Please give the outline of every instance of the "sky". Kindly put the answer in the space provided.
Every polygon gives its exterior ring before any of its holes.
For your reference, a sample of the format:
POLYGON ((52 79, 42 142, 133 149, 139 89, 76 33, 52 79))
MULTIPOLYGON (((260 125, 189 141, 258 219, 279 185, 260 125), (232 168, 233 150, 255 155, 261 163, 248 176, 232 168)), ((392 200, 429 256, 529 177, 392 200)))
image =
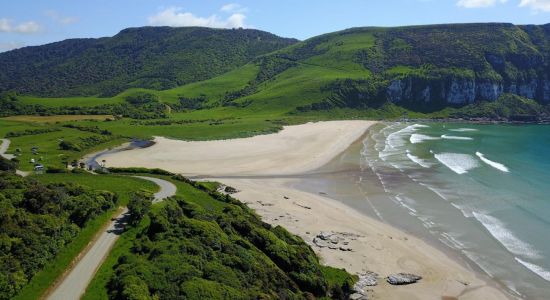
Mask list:
POLYGON ((111 36, 128 27, 151 26, 201 26, 221 28, 253 28, 271 32, 280 36, 297 38, 302 40, 321 34, 353 27, 368 26, 392 26, 449 23, 490 22, 506 22, 518 24, 543 24, 550 23, 550 0, 314 0, 193 0, 7 0, 0 0, 0 52, 26 46, 39 45, 71 38, 93 38, 111 36))

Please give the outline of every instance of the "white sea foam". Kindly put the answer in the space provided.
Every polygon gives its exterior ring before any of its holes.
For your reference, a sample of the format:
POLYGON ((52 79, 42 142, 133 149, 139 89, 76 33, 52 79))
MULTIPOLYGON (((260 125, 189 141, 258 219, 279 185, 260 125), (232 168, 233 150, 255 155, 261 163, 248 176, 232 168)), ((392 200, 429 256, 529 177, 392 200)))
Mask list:
POLYGON ((410 142, 413 144, 416 144, 421 143, 428 140, 439 140, 442 138, 438 137, 434 137, 426 135, 413 133, 410 138, 410 142))
POLYGON ((501 221, 494 217, 486 214, 479 213, 474 211, 473 214, 476 219, 489 231, 492 236, 496 239, 509 251, 517 255, 525 256, 534 259, 540 258, 539 253, 529 244, 523 241, 518 238, 509 230, 506 227, 501 221))
POLYGON ((407 149, 407 153, 406 154, 407 156, 410 160, 424 168, 429 168, 432 166, 430 162, 427 160, 423 159, 411 154, 407 149))
POLYGON ((540 266, 524 261, 517 257, 514 259, 530 270, 542 278, 547 281, 550 281, 550 271, 547 270, 540 266))
POLYGON ((440 153, 433 156, 440 162, 450 169, 454 172, 460 175, 466 173, 470 170, 478 167, 479 165, 476 159, 472 156, 467 154, 451 153, 440 153))
POLYGON ((500 163, 490 160, 485 157, 483 153, 477 152, 476 151, 476 156, 477 156, 485 163, 496 169, 500 170, 500 171, 508 173, 509 171, 509 169, 504 165, 500 163))
POLYGON ((460 206, 452 202, 451 201, 451 205, 457 209, 461 211, 464 217, 469 218, 473 217, 473 215, 472 210, 465 207, 460 206))
POLYGON ((466 244, 460 241, 450 233, 442 232, 441 235, 447 242, 443 242, 452 248, 457 249, 464 249, 466 248, 466 244))
POLYGON ((453 140, 473 140, 473 138, 469 137, 456 136, 446 135, 442 135, 441 137, 442 139, 453 140))
POLYGON ((448 201, 448 200, 447 196, 442 193, 441 191, 434 187, 424 183, 418 183, 421 185, 427 188, 433 192, 441 198, 446 201, 448 201))
POLYGON ((459 128, 455 129, 450 129, 450 131, 459 132, 473 132, 478 131, 478 129, 468 128, 459 128))
POLYGON ((412 212, 416 214, 417 212, 417 210, 411 206, 415 204, 414 200, 398 195, 396 195, 395 198, 399 203, 399 204, 407 209, 412 212))

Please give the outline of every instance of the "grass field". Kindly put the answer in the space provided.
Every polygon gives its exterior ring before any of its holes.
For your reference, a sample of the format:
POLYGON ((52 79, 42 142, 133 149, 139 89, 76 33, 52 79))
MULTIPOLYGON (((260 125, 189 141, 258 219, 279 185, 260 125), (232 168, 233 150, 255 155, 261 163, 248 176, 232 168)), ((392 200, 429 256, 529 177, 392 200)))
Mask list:
MULTIPOLYGON (((83 250, 99 231, 110 219, 113 215, 117 212, 118 208, 114 208, 94 219, 83 228, 75 239, 58 253, 53 261, 47 264, 43 270, 37 273, 15 298, 20 300, 33 299, 39 299, 47 289, 51 287, 54 283, 70 265, 74 258, 83 250)), ((119 196, 119 206, 126 206, 129 200, 130 195, 133 191, 144 189, 153 192, 158 191, 158 187, 152 182, 136 178, 110 175, 103 175, 101 176, 85 173, 81 174, 49 174, 32 177, 44 183, 74 183, 84 185, 99 190, 106 190, 114 192, 119 196)))
MULTIPOLYGON (((28 134, 15 137, 10 137, 11 143, 7 153, 16 153, 16 149, 20 150, 18 154, 19 164, 19 169, 26 171, 33 170, 34 166, 31 159, 46 166, 51 166, 59 168, 64 167, 63 162, 69 162, 73 160, 78 159, 88 152, 92 152, 103 149, 116 146, 128 140, 127 138, 116 135, 110 136, 102 143, 91 145, 87 148, 80 151, 62 150, 59 145, 61 140, 78 142, 80 138, 99 137, 98 133, 86 132, 71 128, 62 127, 62 123, 58 124, 54 124, 14 121, 4 119, 0 121, 0 136, 3 137, 10 132, 23 132, 26 130, 34 130, 55 129, 55 131, 37 134, 28 134), (38 148, 37 154, 33 154, 31 150, 34 146, 38 148)), ((95 124, 95 122, 90 122, 80 121, 79 124, 95 124)), ((73 120, 71 124, 76 123, 73 120)))

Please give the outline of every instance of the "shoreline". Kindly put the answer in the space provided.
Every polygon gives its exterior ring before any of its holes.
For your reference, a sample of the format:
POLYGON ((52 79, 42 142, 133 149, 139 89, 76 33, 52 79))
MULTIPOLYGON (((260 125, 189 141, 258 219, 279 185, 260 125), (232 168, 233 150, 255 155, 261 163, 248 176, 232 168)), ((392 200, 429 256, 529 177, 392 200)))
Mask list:
POLYGON ((279 225, 300 236, 312 246, 323 262, 332 266, 345 268, 352 273, 376 272, 380 275, 377 286, 369 289, 370 298, 391 299, 508 299, 512 297, 494 286, 496 282, 482 279, 479 273, 467 267, 444 251, 404 231, 379 221, 337 200, 299 190, 293 186, 301 175, 306 175, 328 164, 361 138, 375 122, 347 121, 314 123, 287 127, 282 132, 262 136, 265 143, 250 142, 256 138, 201 142, 186 142, 155 138, 156 144, 148 148, 108 154, 106 158, 110 167, 115 161, 115 166, 160 168, 185 175, 216 180, 241 190, 235 196, 250 206, 268 223, 279 225), (327 230, 354 237, 347 241, 345 251, 318 247, 313 243, 316 236, 327 230), (425 277, 417 283, 405 286, 389 286, 383 277, 401 272, 413 273, 425 277), (235 146, 241 156, 247 159, 249 164, 240 165, 244 161, 238 155, 228 159, 225 150, 235 146), (200 161, 188 157, 190 147, 194 147, 200 161), (342 128, 346 130, 351 126, 353 133, 341 137, 342 128), (291 164, 290 168, 280 168, 280 163, 291 164), (315 136, 301 139, 302 134, 315 136), (226 162, 225 166, 218 170, 219 164, 226 162), (284 134, 289 128, 294 134, 284 134), (282 141, 285 147, 278 146, 282 141), (286 152, 296 154, 290 156, 286 152))
POLYGON ((300 190, 294 187, 300 180, 289 178, 270 179, 260 178, 235 179, 231 178, 216 178, 215 180, 240 190, 234 196, 256 211, 268 223, 281 226, 304 239, 318 254, 323 263, 334 267, 343 268, 354 274, 373 272, 378 274, 378 285, 370 288, 369 299, 443 299, 501 299, 514 299, 500 290, 498 284, 483 274, 476 271, 453 255, 403 230, 377 220, 339 201, 323 195, 318 195, 300 190), (356 240, 348 240, 351 251, 343 251, 339 249, 321 248, 314 243, 314 239, 322 232, 335 232, 354 235, 356 240), (422 280, 412 285, 400 286, 389 285, 385 280, 386 276, 400 272, 411 273, 422 276, 422 280))

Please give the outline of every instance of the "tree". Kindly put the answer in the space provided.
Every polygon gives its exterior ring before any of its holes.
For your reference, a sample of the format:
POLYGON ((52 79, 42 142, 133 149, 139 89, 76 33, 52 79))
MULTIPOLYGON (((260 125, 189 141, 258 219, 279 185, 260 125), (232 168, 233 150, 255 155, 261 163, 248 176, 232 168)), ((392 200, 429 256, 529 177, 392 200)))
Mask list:
POLYGON ((130 200, 128 204, 128 208, 130 215, 129 225, 137 225, 142 218, 148 213, 152 204, 153 196, 151 193, 142 190, 137 192, 133 193, 130 200))
POLYGON ((16 168, 16 167, 15 163, 2 157, 0 157, 0 170, 3 171, 7 171, 13 173, 15 172, 16 168))

